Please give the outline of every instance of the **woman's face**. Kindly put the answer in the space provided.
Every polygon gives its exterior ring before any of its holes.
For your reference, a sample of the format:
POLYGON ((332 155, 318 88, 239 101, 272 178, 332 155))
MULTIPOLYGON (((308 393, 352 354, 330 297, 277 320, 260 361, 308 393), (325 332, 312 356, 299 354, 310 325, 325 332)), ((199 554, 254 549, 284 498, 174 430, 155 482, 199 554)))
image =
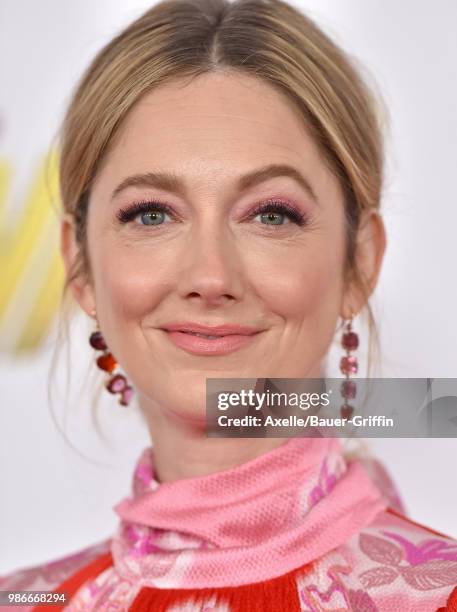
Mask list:
POLYGON ((255 77, 214 74, 200 76, 191 83, 182 81, 164 85, 143 98, 129 115, 92 188, 88 217, 87 236, 93 286, 86 286, 78 299, 88 313, 94 307, 105 339, 144 403, 156 403, 188 420, 205 416, 205 377, 235 378, 320 376, 323 360, 333 338, 338 317, 349 312, 343 290, 344 237, 343 198, 338 181, 331 174, 302 123, 300 115, 280 93, 255 77), (238 348, 227 351, 203 353, 177 345, 164 327, 183 320, 210 326, 229 324, 248 326, 258 331, 238 348), (127 213, 134 204, 153 200, 166 205, 168 212, 127 213), (273 200, 292 208, 292 216, 270 209, 263 213, 254 212, 256 207, 273 200), (139 175, 149 175, 149 181, 133 178, 139 175), (275 167, 274 173, 261 170, 275 167))

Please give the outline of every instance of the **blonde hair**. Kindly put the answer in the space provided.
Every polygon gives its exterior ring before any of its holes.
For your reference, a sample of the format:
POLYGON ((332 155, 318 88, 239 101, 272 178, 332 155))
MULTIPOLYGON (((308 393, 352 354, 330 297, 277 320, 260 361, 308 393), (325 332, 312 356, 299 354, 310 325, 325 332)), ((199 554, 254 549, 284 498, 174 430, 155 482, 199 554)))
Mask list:
POLYGON ((152 7, 112 39, 96 56, 83 75, 74 92, 61 128, 60 186, 63 209, 74 217, 80 254, 66 279, 64 295, 73 279, 80 275, 91 278, 86 239, 86 225, 91 186, 127 115, 141 98, 158 86, 177 78, 189 78, 216 71, 233 72, 255 76, 282 92, 299 111, 330 170, 338 179, 344 193, 346 245, 345 280, 351 279, 366 296, 370 343, 368 366, 370 372, 373 346, 379 350, 379 341, 366 283, 356 265, 355 253, 356 237, 362 212, 379 209, 383 180, 383 128, 386 124, 386 110, 381 98, 365 81, 356 63, 307 16, 282 0, 163 0, 152 7))

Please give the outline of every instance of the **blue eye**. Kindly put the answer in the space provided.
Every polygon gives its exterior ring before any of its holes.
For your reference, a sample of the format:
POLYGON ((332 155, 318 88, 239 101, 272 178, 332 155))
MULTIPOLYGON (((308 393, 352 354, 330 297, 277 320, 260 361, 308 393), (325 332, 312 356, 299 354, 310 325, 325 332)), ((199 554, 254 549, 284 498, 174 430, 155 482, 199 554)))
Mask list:
POLYGON ((157 201, 146 201, 142 202, 138 202, 126 209, 120 209, 117 214, 117 217, 121 223, 127 223, 138 217, 144 222, 138 224, 140 225, 161 225, 164 218, 167 214, 173 216, 172 209, 167 205, 157 201))
MULTIPOLYGON (((170 206, 155 200, 145 201, 135 203, 127 209, 120 209, 117 214, 117 217, 121 223, 127 223, 139 217, 142 222, 138 225, 149 226, 155 226, 162 225, 165 217, 168 215, 174 218, 174 214, 170 206)), ((260 215, 263 225, 272 226, 281 226, 285 224, 281 218, 286 218, 291 222, 299 226, 305 226, 308 220, 306 215, 288 204, 276 201, 268 201, 259 205, 250 213, 248 218, 252 219, 260 215)))
POLYGON ((139 217, 142 221, 142 225, 157 225, 161 224, 166 213, 162 211, 158 210, 150 210, 152 211, 145 212, 140 214, 139 217))
POLYGON ((285 217, 299 226, 305 225, 307 221, 306 215, 285 203, 281 202, 272 201, 270 202, 260 204, 251 214, 251 219, 259 215, 260 215, 262 219, 267 221, 266 225, 285 225, 281 220, 281 217, 285 217), (272 224, 268 222, 272 220, 272 224))

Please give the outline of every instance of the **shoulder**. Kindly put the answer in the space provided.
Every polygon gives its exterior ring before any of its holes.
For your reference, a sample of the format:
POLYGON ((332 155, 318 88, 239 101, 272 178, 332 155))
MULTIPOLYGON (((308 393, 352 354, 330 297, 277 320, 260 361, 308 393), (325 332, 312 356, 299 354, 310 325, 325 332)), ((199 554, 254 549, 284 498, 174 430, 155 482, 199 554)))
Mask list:
POLYGON ((110 551, 111 541, 111 537, 76 552, 45 563, 16 570, 6 575, 0 576, 0 590, 52 590, 76 572, 98 557, 110 551))
MULTIPOLYGON (((457 539, 442 533, 428 526, 415 521, 392 507, 388 507, 387 509, 379 513, 371 524, 363 529, 351 541, 352 545, 356 544, 362 555, 374 562, 381 563, 402 570, 408 567, 419 567, 423 570, 430 567, 454 568, 450 574, 457 585, 457 539), (436 562, 428 567, 423 565, 432 562, 436 562)), ((412 576, 416 573, 408 570, 402 574, 409 577, 411 585, 415 582, 412 576)), ((454 584, 451 580, 450 584, 454 584)))
POLYGON ((369 612, 390 612, 395 609, 404 612, 443 612, 457 609, 457 540, 410 519, 395 509, 389 508, 379 513, 371 523, 355 534, 345 543, 314 562, 312 569, 299 577, 298 582, 301 600, 317 605, 323 610, 342 609, 365 610, 369 612))
POLYGON ((395 602, 400 603, 404 610, 435 610, 446 605, 453 591, 457 597, 457 540, 449 536, 411 519, 396 509, 389 507, 384 511, 379 513, 371 525, 367 526, 348 543, 348 550, 356 571, 359 585, 376 603, 381 610, 395 602))

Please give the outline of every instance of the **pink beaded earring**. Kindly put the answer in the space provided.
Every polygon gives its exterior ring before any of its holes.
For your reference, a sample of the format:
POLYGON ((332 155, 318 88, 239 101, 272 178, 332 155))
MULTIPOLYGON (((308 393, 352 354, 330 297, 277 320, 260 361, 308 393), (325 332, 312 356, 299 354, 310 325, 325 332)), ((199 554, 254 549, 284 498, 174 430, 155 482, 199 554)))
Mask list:
MULTIPOLYGON (((103 354, 98 357, 96 361, 97 366, 102 370, 108 373, 110 376, 105 383, 105 387, 111 394, 120 393, 119 404, 127 407, 133 395, 133 388, 128 384, 127 379, 123 374, 113 372, 119 366, 116 360, 109 350, 107 346, 98 324, 97 319, 97 329, 89 335, 89 342, 92 347, 97 350, 103 351, 103 354)), ((94 309, 91 314, 96 319, 96 312, 94 309)))
POLYGON ((340 359, 340 371, 346 376, 346 380, 341 385, 341 394, 344 400, 340 410, 340 413, 343 418, 351 418, 355 408, 349 404, 348 400, 355 398, 357 389, 356 382, 350 379, 350 374, 356 374, 358 370, 358 358, 350 353, 359 347, 359 335, 352 330, 352 325, 354 314, 351 313, 350 318, 345 321, 345 331, 342 336, 342 347, 346 350, 346 354, 340 359))

